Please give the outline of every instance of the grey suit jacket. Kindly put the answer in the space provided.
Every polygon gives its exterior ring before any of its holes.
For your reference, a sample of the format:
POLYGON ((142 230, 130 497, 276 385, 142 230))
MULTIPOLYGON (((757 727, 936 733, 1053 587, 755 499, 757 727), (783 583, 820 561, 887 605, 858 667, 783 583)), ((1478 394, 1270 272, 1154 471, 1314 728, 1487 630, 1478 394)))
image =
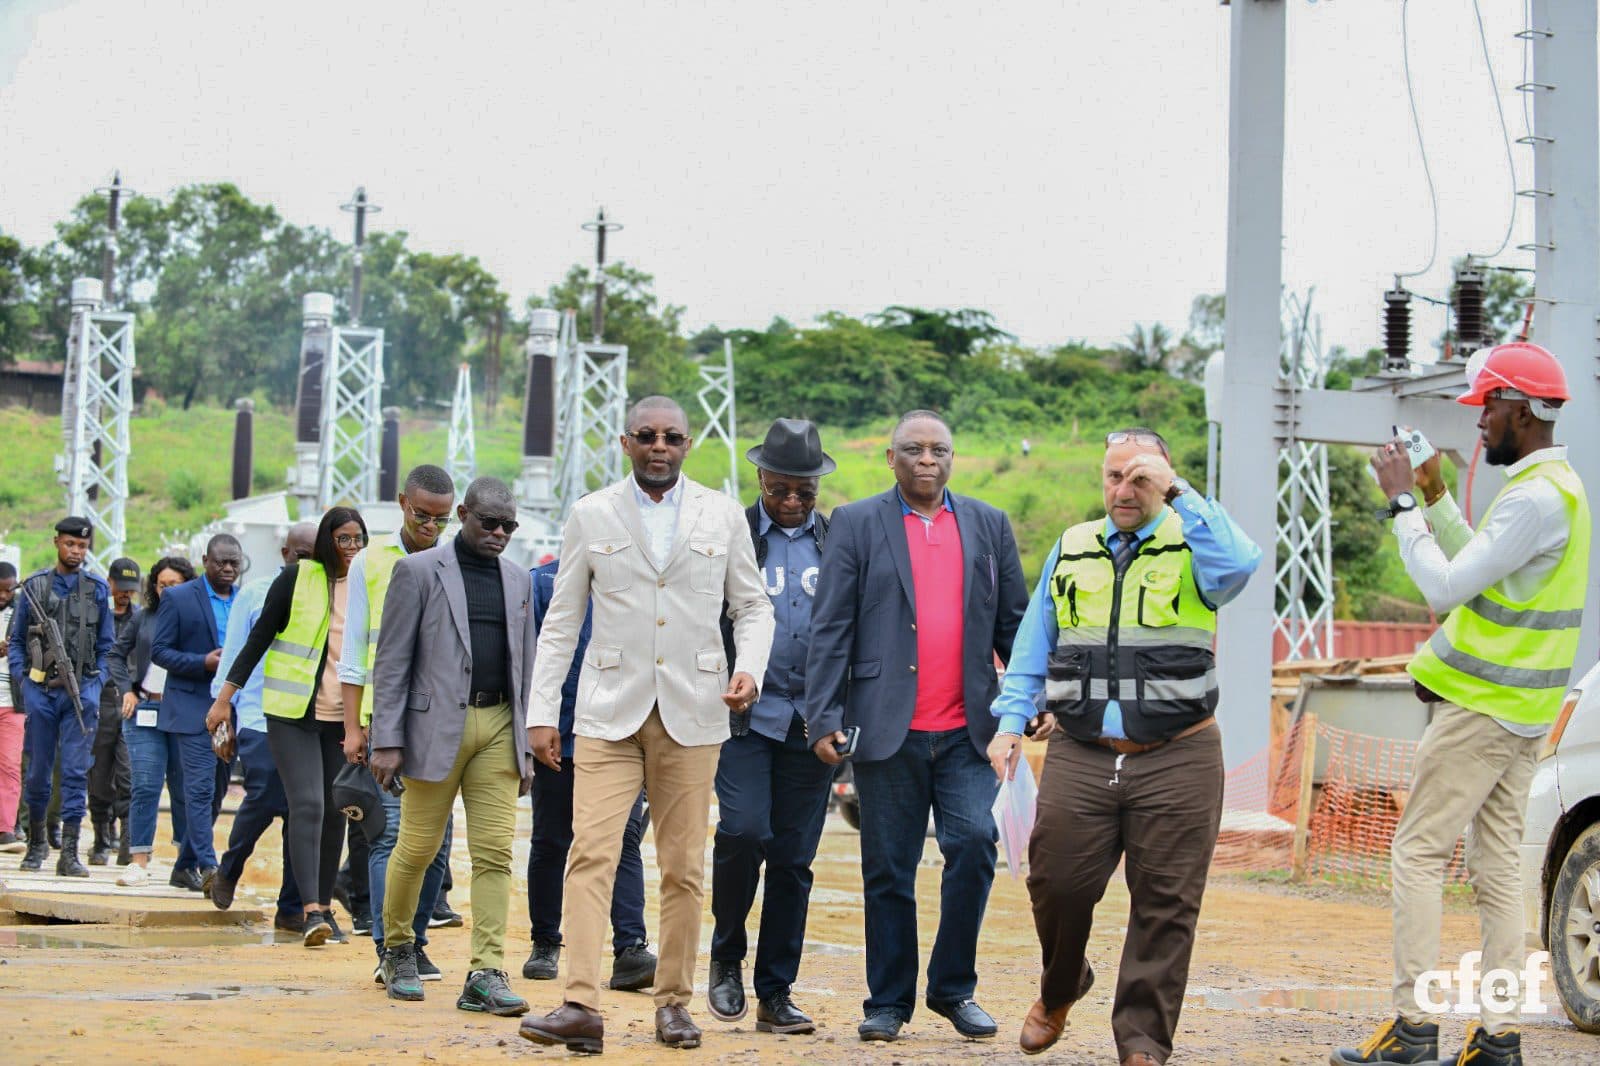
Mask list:
MULTIPOLYGON (((448 541, 432 549, 404 557, 396 564, 386 596, 371 682, 373 686, 372 748, 403 748, 402 775, 424 781, 443 781, 455 762, 464 732, 471 676, 471 647, 465 590, 454 545, 448 541)), ((530 616, 530 573, 503 558, 499 560, 506 611, 512 713, 510 724, 516 746, 518 775, 532 771, 524 724, 537 633, 530 616)))

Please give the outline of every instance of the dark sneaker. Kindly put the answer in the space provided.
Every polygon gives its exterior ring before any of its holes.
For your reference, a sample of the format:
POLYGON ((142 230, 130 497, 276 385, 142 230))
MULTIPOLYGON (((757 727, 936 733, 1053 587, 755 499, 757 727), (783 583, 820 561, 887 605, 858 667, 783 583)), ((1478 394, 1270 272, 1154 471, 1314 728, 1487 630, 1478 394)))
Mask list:
POLYGON ((365 914, 352 915, 351 922, 353 935, 358 936, 370 936, 372 928, 372 920, 370 916, 365 914))
POLYGON ((383 961, 384 953, 380 950, 378 959, 373 972, 373 977, 374 983, 381 986, 385 984, 385 980, 383 974, 383 961))
POLYGON ((707 994, 708 1007, 712 1015, 720 1021, 737 1022, 747 1014, 747 1005, 742 978, 742 964, 738 961, 720 961, 714 959, 710 961, 707 994))
POLYGON ((332 927, 330 923, 330 916, 327 912, 317 911, 306 912, 302 934, 303 944, 308 947, 320 946, 328 942, 332 934, 332 927))
POLYGON ((442 971, 431 961, 422 947, 416 946, 415 951, 417 972, 421 981, 442 981, 442 971))
POLYGON ((554 980, 558 974, 558 963, 562 945, 558 942, 546 941, 535 941, 530 955, 522 969, 523 978, 531 980, 554 980))
POLYGON ((520 1016, 530 1010, 527 1001, 514 994, 509 987, 507 976, 503 971, 490 969, 472 970, 467 976, 463 990, 456 1004, 458 1009, 492 1014, 504 1017, 520 1016))
POLYGON ((858 1034, 861 1040, 867 1042, 873 1041, 890 1042, 899 1039, 900 1030, 904 1022, 898 1015, 890 1011, 883 1010, 870 1013, 858 1027, 858 1034))
POLYGON ((650 987, 655 982, 657 958, 642 941, 626 947, 615 955, 609 988, 624 991, 637 991, 650 987))
POLYGON ((970 998, 958 1000, 936 1000, 930 997, 924 1000, 928 1009, 948 1019, 960 1035, 975 1040, 993 1038, 997 1032, 997 1025, 993 1018, 970 998))
POLYGON ((1471 1022, 1468 1028, 1462 1051, 1443 1060, 1444 1066, 1523 1066, 1520 1044, 1520 1030, 1509 1029, 1497 1034, 1488 1034, 1478 1022, 1471 1022))
POLYGON ((336 921, 334 914, 331 910, 323 913, 330 928, 329 942, 340 944, 349 943, 349 937, 340 927, 336 921))
POLYGON ((455 927, 460 927, 464 925, 463 916, 449 908, 448 903, 441 900, 436 906, 428 922, 428 928, 455 927))
POLYGON ((1398 1016, 1392 1020, 1381 1024, 1368 1039, 1356 1048, 1336 1048, 1330 1056, 1330 1066, 1357 1066, 1361 1064, 1391 1063, 1412 1066, 1438 1066, 1438 1025, 1433 1023, 1413 1024, 1398 1016))
POLYGON ((425 998, 417 966, 415 945, 409 943, 386 949, 379 968, 390 999, 419 1002, 425 998))
POLYGON ((758 1000, 756 1031, 778 1034, 808 1034, 815 1031, 815 1022, 798 1009, 791 1000, 790 993, 786 991, 758 1000))

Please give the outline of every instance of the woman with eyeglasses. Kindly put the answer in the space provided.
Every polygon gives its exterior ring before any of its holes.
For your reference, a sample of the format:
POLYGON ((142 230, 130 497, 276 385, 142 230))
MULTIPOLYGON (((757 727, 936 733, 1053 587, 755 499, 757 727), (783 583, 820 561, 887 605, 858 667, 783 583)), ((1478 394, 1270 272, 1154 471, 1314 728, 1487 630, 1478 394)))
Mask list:
POLYGON ((342 650, 348 566, 369 540, 364 522, 357 510, 340 506, 326 511, 319 524, 311 558, 284 567, 268 590, 257 621, 233 665, 206 720, 208 730, 230 721, 232 695, 245 685, 258 662, 263 664, 262 708, 267 720, 267 740, 289 803, 288 847, 300 897, 305 903, 303 941, 307 947, 346 940, 329 909, 345 831, 343 815, 332 801, 332 783, 344 760, 342 749, 344 730, 340 683, 335 670, 342 650))
POLYGON ((146 884, 158 820, 161 789, 164 783, 174 800, 170 808, 176 840, 186 840, 185 807, 179 800, 183 793, 181 766, 176 760, 168 760, 168 745, 156 722, 167 671, 151 661, 151 644, 160 599, 167 589, 196 578, 189 560, 174 556, 160 559, 149 570, 145 585, 143 609, 131 625, 124 629, 107 658, 112 680, 122 694, 121 711, 123 735, 129 753, 131 785, 128 824, 130 865, 117 877, 117 884, 126 888, 146 884))

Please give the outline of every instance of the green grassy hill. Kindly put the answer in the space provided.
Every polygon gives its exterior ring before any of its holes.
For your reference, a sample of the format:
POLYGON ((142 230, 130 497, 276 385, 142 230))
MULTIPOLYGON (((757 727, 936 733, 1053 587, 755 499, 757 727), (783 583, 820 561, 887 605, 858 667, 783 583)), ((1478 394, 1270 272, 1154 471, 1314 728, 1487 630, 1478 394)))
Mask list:
MULTIPOLYGON (((132 497, 127 513, 129 554, 147 566, 170 535, 194 532, 222 514, 229 491, 234 413, 228 409, 196 407, 188 411, 156 404, 132 419, 129 482, 132 497)), ((953 489, 988 501, 1010 514, 1031 579, 1062 526, 1099 512, 1099 444, 1046 439, 1033 432, 1031 457, 1022 458, 1017 440, 958 435, 953 489)), ((53 467, 61 445, 59 418, 14 408, 0 409, 0 445, 6 476, 0 480, 0 535, 21 547, 27 568, 49 565, 51 526, 62 515, 63 495, 53 467)), ((840 468, 821 483, 824 509, 883 490, 893 482, 884 459, 888 427, 878 436, 851 436, 824 430, 824 444, 840 468)), ((287 412, 268 410, 256 414, 254 492, 283 488, 292 456, 292 424, 287 412)), ((486 427, 480 408, 476 441, 479 472, 511 480, 520 469, 520 428, 514 408, 506 404, 492 427, 486 427)), ((444 463, 448 428, 446 421, 412 418, 402 425, 402 469, 421 462, 444 463)), ((725 475, 728 457, 720 447, 709 446, 693 450, 685 467, 691 477, 717 486, 725 475)), ((754 469, 741 456, 759 439, 740 439, 741 496, 754 499, 754 469)), ((1192 480, 1203 481, 1203 471, 1189 471, 1192 480)))

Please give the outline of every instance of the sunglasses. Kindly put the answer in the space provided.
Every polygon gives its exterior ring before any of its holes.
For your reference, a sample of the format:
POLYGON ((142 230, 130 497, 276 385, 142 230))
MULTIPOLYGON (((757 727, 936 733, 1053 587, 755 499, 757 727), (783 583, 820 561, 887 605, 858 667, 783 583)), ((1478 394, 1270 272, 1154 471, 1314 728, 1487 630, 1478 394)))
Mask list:
POLYGON ((519 525, 518 520, 488 516, 475 511, 470 512, 475 516, 486 532, 492 533, 498 530, 502 530, 509 535, 515 532, 519 525))
POLYGON ((450 515, 436 515, 426 514, 413 509, 410 512, 410 516, 419 527, 431 526, 441 530, 448 526, 450 519, 450 515))
POLYGON ((650 446, 656 443, 658 436, 670 447, 679 447, 688 441, 689 437, 676 431, 668 431, 658 434, 654 429, 642 429, 626 434, 640 444, 646 446, 650 446))
POLYGON ((349 535, 344 533, 333 537, 335 543, 339 548, 364 547, 368 544, 369 538, 364 534, 349 535))
POLYGON ((803 504, 814 504, 818 497, 818 493, 810 491, 780 491, 775 487, 770 487, 763 485, 762 490, 763 494, 775 500, 782 501, 792 498, 803 504))

